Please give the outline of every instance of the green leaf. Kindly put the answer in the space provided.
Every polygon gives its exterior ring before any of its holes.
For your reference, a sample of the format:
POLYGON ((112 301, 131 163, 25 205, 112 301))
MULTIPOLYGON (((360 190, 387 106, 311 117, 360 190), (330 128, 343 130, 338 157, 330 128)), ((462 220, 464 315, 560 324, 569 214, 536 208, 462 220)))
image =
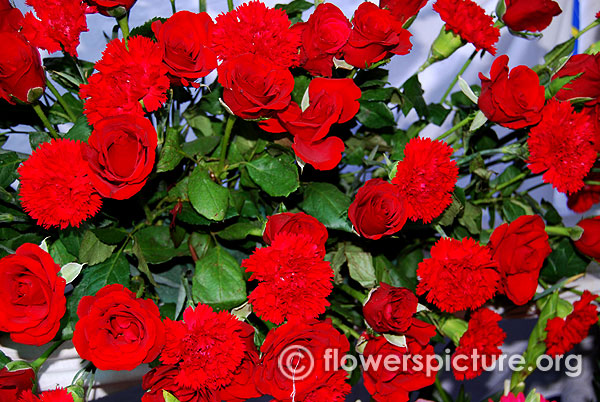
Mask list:
POLYGON ((563 238, 548 257, 541 272, 542 277, 551 282, 555 282, 564 277, 570 277, 585 272, 588 264, 588 261, 580 256, 576 251, 569 238, 563 238))
POLYGON ((395 123, 394 117, 388 106, 383 102, 378 102, 360 101, 360 109, 356 117, 360 123, 362 123, 365 127, 373 129, 378 129, 386 127, 393 127, 395 123))
POLYGON ((273 7, 279 9, 283 9, 287 13, 289 17, 292 22, 296 22, 295 20, 300 19, 302 12, 311 8, 314 4, 305 0, 294 0, 287 4, 277 4, 273 7))
POLYGON ((92 132, 92 128, 89 124, 87 119, 85 115, 82 114, 78 116, 76 121, 69 131, 65 135, 64 137, 74 140, 79 140, 87 143, 89 137, 92 132))
POLYGON ((362 94, 360 100, 365 101, 380 101, 385 103, 389 102, 392 96, 397 89, 389 87, 387 88, 383 88, 369 89, 362 91, 362 94))
POLYGON ((344 249, 344 253, 346 257, 349 269, 350 277, 359 283, 365 288, 371 288, 377 285, 377 281, 373 261, 371 254, 353 245, 346 245, 344 249))
POLYGON ((506 222, 511 222, 523 215, 529 215, 528 210, 524 204, 517 201, 513 199, 508 199, 503 201, 502 206, 502 213, 504 217, 506 222))
POLYGON ((162 21, 163 23, 168 19, 163 17, 154 17, 143 24, 139 26, 132 28, 130 32, 130 36, 143 36, 154 40, 154 34, 151 28, 152 23, 156 21, 162 21))
MULTIPOLYGON (((560 64, 561 59, 571 55, 574 49, 575 39, 572 37, 566 41, 555 46, 551 51, 547 53, 544 57, 545 62, 548 63, 547 67, 551 70, 555 70, 560 64)), ((534 71, 539 72, 543 66, 539 65, 534 67, 534 71)))
POLYGON ((464 79, 460 76, 458 76, 458 82, 460 89, 467 98, 471 100, 474 104, 478 104, 478 97, 474 92, 472 89, 464 79))
MULTIPOLYGON (((499 185, 509 181, 521 174, 521 170, 514 165, 510 165, 498 176, 494 179, 490 181, 490 186, 495 187, 499 186, 499 185)), ((518 189, 522 182, 518 181, 510 185, 501 190, 501 194, 504 196, 508 196, 518 189)))
MULTIPOLYGON (((194 129, 194 132, 198 132, 204 136, 212 136, 213 132, 211 120, 207 116, 201 115, 197 115, 186 120, 190 126, 194 129)), ((185 118, 186 113, 184 113, 185 118)))
POLYGON ((144 273, 152 285, 156 287, 157 285, 149 268, 138 240, 136 237, 134 237, 132 251, 138 260, 138 267, 137 267, 140 272, 144 273))
POLYGON ((9 186, 11 184, 17 179, 18 175, 16 170, 18 165, 22 161, 18 154, 14 152, 10 151, 0 153, 0 187, 4 188, 9 186))
POLYGON ((246 299, 246 284, 243 274, 243 270, 235 259, 221 247, 217 246, 208 251, 207 254, 196 262, 196 268, 193 280, 192 294, 195 302, 208 304, 215 309, 223 310, 232 308, 241 305, 246 299))
POLYGON ((262 236, 263 229, 263 225, 256 221, 254 222, 239 222, 232 225, 217 233, 217 236, 225 240, 240 240, 244 239, 250 235, 256 236, 258 237, 262 236))
POLYGON ((274 197, 285 197, 294 192, 299 186, 299 178, 298 169, 292 156, 287 154, 282 154, 276 157, 266 154, 261 157, 245 165, 252 180, 264 190, 268 194, 274 197))
POLYGON ((147 264, 159 264, 170 260, 176 257, 189 255, 189 251, 186 242, 184 241, 176 247, 171 237, 171 234, 168 226, 152 226, 140 230, 136 235, 137 243, 147 264))
POLYGON ((422 88, 417 75, 414 75, 406 81, 403 85, 403 92, 406 98, 408 99, 419 116, 420 117, 427 117, 429 113, 426 102, 423 97, 424 92, 422 88))
POLYGON ((177 398, 167 391, 165 390, 163 390, 163 398, 165 402, 181 402, 177 398))
POLYGON ((12 360, 7 356, 0 350, 0 370, 2 370, 6 365, 8 363, 12 360))
POLYGON ((189 178, 188 187, 188 193, 189 199, 194 209, 200 214, 208 219, 216 221, 220 221, 224 219, 227 211, 229 200, 229 189, 219 185, 210 179, 208 171, 198 166, 192 173, 189 178))
POLYGON ((329 183, 314 182, 306 186, 304 193, 304 199, 300 206, 306 213, 313 216, 330 229, 337 229, 351 232, 352 229, 347 217, 347 211, 351 202, 350 198, 345 195, 333 185, 329 183))
POLYGON ((65 279, 66 283, 68 284, 74 281, 79 275, 85 264, 80 264, 71 262, 62 266, 60 271, 59 271, 58 275, 65 279))
POLYGON ((468 202, 465 205, 464 210, 462 216, 458 219, 459 223, 465 227, 471 234, 475 235, 481 233, 482 223, 482 209, 468 202))
POLYGON ((36 150, 41 144, 51 141, 51 137, 45 132, 32 132, 28 134, 29 140, 29 142, 32 150, 36 150))
POLYGON ((66 57, 46 57, 43 59, 43 63, 47 72, 51 75, 52 79, 66 89, 73 92, 78 93, 79 91, 79 86, 84 83, 84 81, 81 76, 80 71, 87 79, 92 73, 94 69, 94 63, 79 59, 75 59, 70 56, 66 57))
MULTIPOLYGON (((70 123, 71 121, 69 115, 60 103, 56 102, 48 111, 48 117, 49 121, 53 124, 70 123)), ((67 93, 62 94, 62 99, 76 116, 82 115, 83 111, 83 102, 79 99, 74 97, 71 93, 67 92, 67 93)))
POLYGON ((180 162, 184 156, 180 148, 181 135, 179 129, 170 127, 167 130, 165 141, 161 149, 156 167, 157 173, 173 170, 180 162))
POLYGON ((292 99, 295 103, 300 104, 306 92, 311 80, 309 76, 303 75, 298 76, 294 77, 295 85, 294 83, 294 88, 292 92, 292 99))
POLYGON ((84 234, 79 251, 79 261, 82 263, 86 263, 90 265, 95 265, 101 263, 109 258, 112 254, 116 246, 107 245, 101 242, 94 234, 94 233, 88 230, 84 234))
POLYGON ((423 251, 419 248, 407 253, 403 252, 397 259, 397 266, 390 270, 391 285, 398 287, 405 287, 414 290, 417 284, 417 277, 416 273, 419 263, 423 261, 424 257, 423 251))
POLYGON ((429 104, 428 107, 431 122, 438 126, 442 125, 452 110, 447 108, 440 104, 429 104))
POLYGON ((189 155, 200 155, 204 156, 209 154, 219 145, 221 138, 220 136, 209 136, 207 137, 200 137, 192 141, 186 142, 181 146, 183 152, 189 155))
POLYGON ((546 89, 546 94, 545 96, 547 100, 553 97, 566 85, 577 78, 584 73, 580 73, 573 76, 566 76, 552 79, 548 85, 546 89))

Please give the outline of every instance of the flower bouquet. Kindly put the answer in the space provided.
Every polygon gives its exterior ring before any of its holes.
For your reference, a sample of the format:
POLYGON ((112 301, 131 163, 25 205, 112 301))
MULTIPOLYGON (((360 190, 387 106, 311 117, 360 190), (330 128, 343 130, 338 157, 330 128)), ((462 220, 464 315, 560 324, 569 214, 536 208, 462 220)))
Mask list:
POLYGON ((501 0, 492 14, 471 0, 430 0, 443 25, 420 69, 397 88, 388 83, 388 62, 411 52, 414 39, 411 30, 427 0, 364 2, 348 17, 335 4, 297 0, 271 7, 254 0, 211 18, 203 0, 198 10, 177 10, 176 0, 171 0, 173 15, 130 28, 129 15, 136 12, 135 0, 26 0, 32 9, 24 15, 7 0, 0 0, 0 81, 2 144, 12 135, 27 134, 32 154, 0 150, 0 330, 17 343, 39 347, 39 358, 32 361, 13 360, 0 352, 0 400, 5 401, 82 401, 93 386, 95 370, 131 370, 147 363, 142 401, 243 401, 265 395, 281 402, 344 401, 354 385, 361 383, 374 401, 468 401, 469 393, 448 391, 453 382, 467 383, 502 362, 506 320, 519 316, 534 320, 526 349, 519 352, 502 388, 492 390, 485 401, 546 401, 526 380, 546 359, 564 359, 598 321, 598 298, 581 279, 600 256, 600 217, 589 217, 568 226, 554 205, 535 191, 552 188, 568 196, 568 208, 583 214, 600 201, 600 56, 598 43, 579 54, 572 54, 577 39, 600 24, 600 17, 546 54, 536 66, 511 66, 509 56, 496 50, 500 36, 513 36, 527 47, 563 11, 554 0, 501 0), (81 372, 52 389, 38 389, 36 376, 54 350, 71 341, 81 360, 81 372), (100 59, 93 63, 78 58, 77 47, 89 13, 100 13, 116 22, 100 59), (418 76, 430 66, 453 57, 462 67, 458 75, 446 77, 447 90, 438 102, 427 102, 418 76), (469 83, 461 76, 477 56, 493 59, 490 71, 479 71, 479 81, 469 83), (466 61, 456 57, 462 47, 473 49, 466 61))

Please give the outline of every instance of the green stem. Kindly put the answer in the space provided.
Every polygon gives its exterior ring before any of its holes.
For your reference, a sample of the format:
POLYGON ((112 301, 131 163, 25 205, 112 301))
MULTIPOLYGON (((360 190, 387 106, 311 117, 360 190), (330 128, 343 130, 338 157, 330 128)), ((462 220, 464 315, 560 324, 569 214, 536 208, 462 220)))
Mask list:
POLYGON ((234 7, 233 0, 227 0, 228 10, 231 11, 235 8, 234 7))
POLYGON ((453 127, 435 139, 440 140, 441 140, 447 137, 451 134, 459 129, 469 123, 474 119, 475 115, 470 115, 458 123, 453 127))
POLYGON ((56 88, 51 82, 50 79, 47 79, 46 82, 47 87, 49 88, 51 92, 55 95, 59 103, 63 108, 72 122, 76 122, 77 118, 69 106, 61 95, 56 88))
POLYGON ((31 104, 35 112, 38 116, 47 130, 48 130, 51 137, 55 139, 59 139, 60 137, 44 113, 41 107, 39 102, 35 101, 37 102, 35 102, 31 104))
POLYGON ((220 174, 222 172, 225 165, 228 147, 232 131, 236 118, 237 117, 233 115, 229 115, 228 119, 226 124, 225 131, 221 144, 220 157, 218 168, 218 173, 220 174))
POLYGON ((43 364, 44 364, 51 354, 63 344, 64 340, 59 340, 53 344, 38 358, 33 362, 31 364, 32 367, 36 373, 43 364))
POLYGON ((600 181, 595 181, 592 180, 588 181, 584 181, 585 184, 589 185, 593 185, 600 186, 600 181))
POLYGON ((353 288, 346 284, 341 284, 337 286, 340 290, 352 297, 358 301, 362 304, 363 304, 366 299, 367 296, 363 293, 353 288))
POLYGON ((206 0, 199 0, 199 12, 206 12, 207 8, 206 0))
POLYGON ((118 24, 121 29, 123 36, 125 44, 127 44, 128 38, 130 33, 129 29, 128 20, 128 13, 127 13, 121 17, 117 18, 117 20, 118 24))
POLYGON ((440 396, 443 402, 452 402, 452 398, 450 396, 443 388, 439 379, 439 375, 438 377, 437 375, 435 380, 434 385, 440 396))
POLYGON ((568 237, 574 240, 578 240, 581 236, 583 232, 582 228, 578 226, 569 227, 555 226, 545 226, 545 230, 548 235, 552 235, 568 237))
MULTIPOLYGON (((177 12, 176 7, 175 0, 170 0, 172 12, 172 14, 175 14, 177 12)), ((201 0, 200 0, 201 2, 203 1, 201 0)), ((201 9, 200 11, 202 11, 201 9)))
POLYGON ((356 339, 360 339, 360 334, 356 331, 348 326, 342 323, 342 322, 339 318, 332 316, 327 316, 327 318, 331 319, 332 324, 342 330, 346 335, 350 335, 356 339))
POLYGON ((509 186, 526 178, 529 173, 528 171, 525 171, 516 176, 510 180, 506 182, 502 183, 489 192, 487 196, 489 197, 495 193, 509 186))
POLYGON ((467 60, 462 67, 459 72, 458 72, 442 97, 439 103, 444 103, 444 102, 456 84, 459 78, 459 76, 461 76, 471 63, 478 52, 478 50, 475 50, 467 60))

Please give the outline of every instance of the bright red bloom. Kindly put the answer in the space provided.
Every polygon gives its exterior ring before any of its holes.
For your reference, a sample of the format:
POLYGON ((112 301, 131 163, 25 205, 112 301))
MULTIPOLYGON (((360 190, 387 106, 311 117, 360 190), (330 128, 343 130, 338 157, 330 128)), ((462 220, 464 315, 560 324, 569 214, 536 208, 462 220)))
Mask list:
POLYGON ((387 8, 395 18, 399 20, 403 24, 412 17, 417 15, 420 10, 427 4, 428 0, 380 0, 380 8, 387 8))
POLYGON ((470 238, 465 238, 461 241, 447 237, 439 239, 431 249, 431 257, 418 264, 417 274, 420 279, 416 291, 419 296, 428 292, 427 300, 446 312, 453 312, 478 308, 495 295, 499 288, 500 275, 498 271, 498 264, 492 258, 489 250, 470 238))
POLYGON ((473 44, 477 50, 484 49, 493 55, 497 54, 495 46, 500 36, 500 30, 494 26, 494 22, 492 17, 486 14, 484 9, 471 0, 438 0, 433 6, 434 10, 439 13, 441 18, 446 24, 446 29, 460 36, 464 40, 473 44))
POLYGON ((56 388, 58 389, 41 392, 38 396, 35 396, 31 390, 28 390, 21 393, 19 398, 16 402, 73 402, 73 396, 68 392, 66 388, 56 388))
POLYGON ((546 327, 547 335, 545 341, 547 349, 547 354, 551 356, 562 355, 570 351, 574 346, 578 344, 587 337, 589 330, 598 320, 597 306, 591 304, 598 296, 585 290, 580 299, 573 304, 574 309, 565 319, 558 317, 548 320, 546 327))
POLYGON ((277 324, 281 323, 285 320, 304 320, 314 318, 324 312, 329 303, 325 298, 331 293, 333 272, 328 261, 324 261, 319 245, 315 244, 311 236, 286 232, 281 232, 273 240, 270 246, 257 249, 250 257, 242 261, 242 267, 246 268, 246 272, 252 272, 251 280, 260 280, 259 284, 252 292, 249 297, 255 313, 264 319, 277 324))
POLYGON ((469 321, 467 331, 462 335, 458 346, 452 357, 452 367, 455 378, 460 381, 472 379, 482 374, 486 367, 491 367, 494 362, 501 354, 500 346, 503 344, 507 334, 501 329, 498 323, 502 318, 500 315, 486 308, 483 308, 473 313, 469 321))
POLYGON ((421 219, 426 223, 439 216, 452 201, 451 193, 454 189, 458 176, 458 168, 456 162, 450 159, 453 149, 444 142, 430 139, 417 137, 410 140, 404 148, 404 159, 397 164, 397 172, 391 183, 398 186, 401 195, 404 199, 408 217, 414 221, 421 219))
POLYGON ((412 48, 410 32, 402 27, 403 23, 393 17, 389 10, 380 8, 369 2, 362 2, 355 12, 353 20, 353 27, 346 45, 343 49, 344 61, 358 68, 364 68, 372 64, 395 55, 407 55, 412 48))
POLYGON ((301 235, 307 235, 312 237, 313 242, 320 247, 322 256, 325 257, 325 246, 328 236, 327 228, 319 221, 315 218, 302 212, 296 213, 285 212, 267 217, 267 222, 263 234, 263 239, 267 244, 271 244, 272 242, 279 233, 284 232, 301 235))
POLYGON ((327 77, 332 77, 333 58, 342 59, 341 50, 346 43, 350 34, 352 26, 341 10, 332 3, 320 3, 311 15, 306 23, 298 23, 294 25, 293 29, 299 29, 301 32, 302 43, 300 57, 302 67, 313 75, 319 75, 327 77))
POLYGON ((160 108, 167 98, 166 93, 170 85, 166 68, 163 64, 161 48, 158 44, 149 39, 142 36, 129 37, 127 47, 123 40, 116 39, 110 42, 103 53, 102 59, 96 63, 95 68, 99 71, 88 79, 89 83, 81 86, 80 97, 85 100, 85 113, 90 124, 94 124, 103 118, 123 114, 144 114, 144 110, 140 104, 141 100, 146 111, 151 112, 160 108))
POLYGON ((142 388, 147 391, 141 398, 141 402, 164 402, 163 394, 163 390, 167 391, 177 398, 181 402, 221 402, 216 399, 215 393, 210 390, 205 388, 198 389, 185 387, 180 385, 178 379, 182 370, 178 365, 159 365, 151 370, 143 376, 142 384, 142 388))
POLYGON ((366 362, 363 373, 364 384, 373 399, 378 402, 405 402, 409 401, 409 392, 424 388, 434 383, 437 372, 431 364, 434 359, 434 351, 432 346, 428 344, 422 345, 410 337, 406 337, 407 347, 401 347, 391 344, 382 336, 376 337, 368 336, 368 341, 363 353, 366 362), (374 362, 383 362, 387 360, 390 364, 368 364, 369 361, 374 362), (395 359, 390 358, 395 355, 395 359))
POLYGON ((242 338, 242 323, 237 318, 226 311, 215 312, 207 305, 200 304, 195 309, 188 307, 183 314, 183 321, 173 321, 167 318, 164 322, 167 337, 165 346, 160 357, 162 363, 168 365, 178 365, 180 370, 175 377, 176 384, 183 388, 216 390, 221 387, 231 383, 233 374, 242 361, 247 346, 242 338))
POLYGON ((45 49, 52 53, 62 49, 73 56, 77 56, 77 47, 79 43, 81 32, 88 32, 85 13, 86 7, 81 0, 27 0, 26 3, 34 8, 37 18, 30 12, 25 15, 22 32, 33 45, 40 48, 45 49))
POLYGON ((552 78, 554 79, 569 76, 579 76, 571 81, 560 89, 555 98, 562 101, 577 98, 592 98, 585 104, 592 105, 600 102, 600 53, 594 55, 584 54, 579 54, 571 56, 565 64, 552 78))
POLYGON ((550 100, 542 112, 542 118, 539 124, 532 128, 527 142, 529 149, 528 167, 534 173, 540 173, 545 171, 543 178, 544 182, 552 184, 558 191, 569 194, 578 190, 584 186, 583 178, 589 173, 596 159, 596 152, 594 148, 594 131, 588 117, 580 113, 576 113, 569 102, 559 102, 555 100, 550 100))
POLYGON ((0 400, 5 401, 15 401, 21 392, 32 389, 34 385, 36 374, 32 368, 26 368, 14 371, 10 371, 5 367, 0 370, 0 400))
POLYGON ((220 14, 216 19, 216 24, 213 34, 213 49, 221 60, 225 61, 244 54, 252 53, 263 57, 282 68, 286 68, 297 65, 299 60, 298 49, 301 43, 300 32, 296 30, 290 29, 291 23, 284 10, 269 8, 263 3, 259 1, 250 1, 239 6, 234 10, 224 14, 220 14))
POLYGON ((23 16, 21 12, 18 8, 13 7, 9 0, 0 0, 0 31, 16 32, 19 31, 22 25, 23 16))
POLYGON ((558 3, 552 0, 506 0, 506 11, 502 18, 503 22, 511 29, 517 31, 527 31, 538 32, 543 30, 550 25, 553 17, 559 15, 562 11, 558 3))
POLYGON ((88 174, 88 167, 81 154, 81 142, 67 139, 61 139, 41 144, 32 154, 18 169, 20 177, 20 198, 23 209, 40 225, 49 228, 54 225, 63 229, 69 226, 79 227, 80 223, 98 212, 102 204, 101 198, 95 189, 88 174))
POLYGON ((600 261, 600 216, 595 216, 597 217, 586 218, 578 222, 577 226, 581 227, 584 230, 580 238, 574 242, 575 247, 583 254, 600 261))
POLYGON ((591 122, 594 129, 594 133, 595 137, 594 142, 595 148, 597 152, 600 152, 600 103, 596 103, 595 105, 587 106, 582 109, 581 113, 587 115, 590 119, 591 122))
POLYGON ((136 0, 85 0, 89 6, 88 12, 99 12, 103 15, 108 16, 115 16, 119 15, 121 10, 116 9, 122 7, 126 10, 128 10, 135 4, 136 0))

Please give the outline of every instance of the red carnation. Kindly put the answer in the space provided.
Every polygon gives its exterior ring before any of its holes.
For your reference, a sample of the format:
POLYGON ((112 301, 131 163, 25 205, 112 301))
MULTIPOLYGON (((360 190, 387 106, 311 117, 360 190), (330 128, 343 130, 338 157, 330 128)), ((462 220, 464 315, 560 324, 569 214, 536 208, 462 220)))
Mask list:
POLYGON ((403 23, 393 17, 389 10, 381 9, 371 2, 362 2, 355 12, 353 20, 353 28, 347 43, 343 50, 345 61, 358 68, 365 68, 374 63, 390 57, 395 54, 400 55, 408 54, 413 47, 410 41, 411 33, 402 27, 403 23))
POLYGON ((42 392, 36 397, 30 389, 21 393, 19 398, 18 398, 17 402, 74 402, 73 396, 69 393, 67 389, 63 388, 56 388, 55 390, 51 390, 42 392))
POLYGON ((413 138, 406 144, 404 151, 404 159, 397 164, 397 172, 391 182, 399 187, 400 195, 404 198, 408 217, 414 221, 421 219, 426 223, 439 216, 452 201, 451 193, 454 189, 458 176, 458 169, 455 161, 449 159, 454 150, 444 142, 425 138, 413 138))
POLYGON ((20 184, 19 194, 23 208, 38 224, 47 228, 54 226, 64 229, 68 226, 79 227, 80 223, 98 212, 102 203, 101 198, 95 189, 88 174, 88 167, 81 154, 81 142, 67 139, 61 139, 41 144, 32 154, 18 169, 20 184))
POLYGON ((550 25, 553 17, 559 15, 562 11, 558 3, 552 0, 505 0, 506 10, 502 18, 503 22, 511 29, 515 31, 527 31, 538 32, 543 30, 550 25))
POLYGON ((555 95, 555 98, 562 101, 577 98, 592 98, 586 104, 597 104, 600 100, 600 53, 594 55, 584 54, 580 54, 571 56, 564 66, 552 77, 554 79, 569 76, 579 76, 568 83, 555 95))
POLYGON ((151 370, 143 376, 142 387, 146 392, 141 399, 142 402, 165 402, 163 395, 163 389, 175 396, 179 402, 219 402, 214 392, 205 388, 198 389, 181 386, 178 379, 183 369, 176 365, 159 365, 151 370))
POLYGON ((399 20, 403 24, 407 21, 412 17, 417 15, 420 10, 427 4, 428 0, 380 0, 380 8, 387 8, 395 18, 399 20))
POLYGON ((300 65, 313 75, 318 75, 328 77, 332 77, 333 57, 341 59, 342 55, 341 50, 348 40, 352 26, 341 10, 332 3, 320 3, 311 15, 306 23, 299 23, 295 24, 293 29, 297 29, 301 31, 301 35, 302 43, 300 55, 300 65))
POLYGON ((262 355, 255 378, 257 383, 257 387, 263 394, 271 396, 282 402, 302 401, 321 402, 343 402, 350 391, 350 387, 345 380, 345 372, 341 366, 342 359, 349 350, 350 345, 346 337, 333 327, 330 320, 321 321, 309 320, 305 321, 289 322, 269 331, 261 348, 262 355))
POLYGON ((251 53, 262 57, 281 68, 287 68, 297 65, 299 59, 298 50, 301 43, 299 30, 290 29, 291 23, 284 10, 270 8, 259 1, 250 1, 225 14, 220 14, 216 19, 216 23, 213 35, 213 48, 220 60, 227 61, 241 55, 251 53))
POLYGON ((540 85, 538 75, 528 67, 523 65, 515 67, 509 72, 508 64, 509 58, 505 54, 495 59, 490 72, 490 78, 485 77, 482 73, 478 73, 482 86, 477 105, 489 120, 508 128, 517 129, 536 124, 541 120, 541 112, 545 104, 545 87, 540 85))
POLYGON ((348 210, 348 216, 354 228, 360 235, 370 239, 377 240, 384 236, 393 234, 401 230, 407 220, 407 215, 405 201, 400 194, 398 187, 380 178, 368 180, 358 191, 353 201, 348 210))
POLYGON ((246 345, 242 337, 242 323, 237 318, 226 311, 215 312, 207 305, 200 304, 196 308, 188 307, 183 314, 183 321, 173 321, 167 318, 164 322, 167 337, 165 346, 160 357, 162 363, 168 365, 178 365, 180 369, 175 378, 176 384, 183 388, 216 390, 232 382, 233 374, 243 360, 246 349, 246 345))
POLYGON ((302 212, 296 213, 285 212, 274 215, 268 217, 263 236, 263 240, 270 245, 278 234, 284 232, 294 234, 311 236, 314 244, 319 246, 323 258, 325 254, 325 244, 328 237, 328 233, 326 227, 319 221, 315 218, 302 212))
POLYGON ((545 224, 539 215, 522 215, 511 223, 506 223, 496 228, 490 238, 488 245, 493 258, 498 262, 501 279, 501 292, 506 294, 511 301, 518 305, 523 305, 533 298, 537 288, 539 274, 545 259, 552 251, 548 241, 548 236, 545 230, 545 224))
POLYGON ((590 171, 596 159, 596 152, 594 148, 594 134, 592 125, 586 115, 576 113, 569 102, 559 102, 553 99, 548 102, 542 113, 542 118, 539 124, 531 129, 528 141, 529 152, 528 167, 534 173, 544 172, 543 179, 545 183, 550 183, 559 191, 565 193, 573 193, 584 186, 583 179, 590 171))
POLYGON ((595 216, 597 217, 588 218, 581 220, 577 225, 584 230, 581 236, 574 244, 581 253, 597 260, 600 260, 600 216, 595 216))
POLYGON ((281 323, 285 320, 304 320, 314 318, 325 311, 325 307, 329 305, 326 298, 331 292, 333 273, 329 263, 324 261, 320 248, 309 235, 280 232, 273 240, 270 246, 257 249, 250 257, 242 261, 242 267, 246 268, 246 272, 253 272, 249 280, 260 280, 259 284, 249 296, 254 312, 262 318, 277 324, 281 323))
POLYGON ((258 55, 248 53, 222 63, 218 68, 218 80, 224 88, 223 97, 224 102, 234 114, 245 119, 256 119, 264 117, 270 117, 288 107, 291 101, 291 94, 294 87, 294 78, 288 69, 284 69, 274 64, 270 60, 258 55))
POLYGON ((99 71, 90 77, 87 84, 81 85, 80 97, 85 100, 85 113, 90 124, 94 124, 103 118, 124 114, 136 114, 143 116, 144 110, 151 112, 159 109, 166 100, 166 92, 169 87, 169 80, 166 74, 167 70, 162 61, 162 53, 159 45, 151 40, 141 36, 130 37, 126 45, 124 40, 115 39, 108 44, 101 59, 94 67, 99 71))
POLYGON ((407 347, 401 347, 391 344, 382 336, 376 337, 368 336, 368 341, 363 353, 366 362, 372 361, 389 362, 388 364, 365 364, 363 375, 365 387, 375 401, 380 402, 405 402, 409 401, 409 392, 421 389, 433 384, 437 373, 431 364, 434 360, 434 351, 432 346, 428 344, 422 345, 410 337, 406 337, 407 347))
POLYGON ((25 15, 22 32, 32 44, 39 48, 45 49, 52 53, 64 49, 64 51, 74 56, 78 56, 76 48, 79 44, 81 32, 88 31, 85 14, 86 6, 79 0, 27 0, 26 3, 34 8, 37 18, 30 12, 25 15))
POLYGON ((498 324, 502 317, 498 314, 486 308, 483 308, 473 313, 469 321, 467 331, 462 335, 458 346, 452 357, 452 367, 455 378, 460 381, 472 379, 482 374, 485 369, 492 366, 496 359, 500 357, 501 351, 499 347, 503 344, 506 334, 498 324))
POLYGON ((152 23, 152 29, 162 50, 163 60, 172 82, 178 85, 200 87, 194 81, 207 75, 217 67, 216 55, 211 48, 212 42, 212 32, 214 28, 214 24, 211 18, 206 12, 194 13, 187 11, 181 11, 174 14, 164 23, 159 20, 152 23))
POLYGON ((488 249, 472 239, 467 237, 461 241, 447 237, 439 239, 431 249, 431 257, 418 264, 417 274, 420 279, 416 291, 419 296, 428 292, 427 300, 446 312, 453 312, 478 308, 495 295, 499 287, 500 275, 498 271, 498 265, 493 259, 488 249))
POLYGON ((492 17, 486 14, 484 9, 471 0, 438 0, 433 6, 435 11, 439 13, 441 18, 445 23, 446 29, 458 35, 464 40, 473 44, 477 50, 483 49, 495 56, 496 50, 495 45, 500 36, 500 30, 494 26, 494 22, 492 17))
POLYGON ((568 352, 576 345, 586 338, 591 327, 598 322, 597 306, 591 304, 598 296, 585 290, 580 299, 573 304, 573 310, 565 319, 558 317, 548 320, 546 327, 547 335, 545 341, 548 355, 553 356, 562 355, 568 352))

